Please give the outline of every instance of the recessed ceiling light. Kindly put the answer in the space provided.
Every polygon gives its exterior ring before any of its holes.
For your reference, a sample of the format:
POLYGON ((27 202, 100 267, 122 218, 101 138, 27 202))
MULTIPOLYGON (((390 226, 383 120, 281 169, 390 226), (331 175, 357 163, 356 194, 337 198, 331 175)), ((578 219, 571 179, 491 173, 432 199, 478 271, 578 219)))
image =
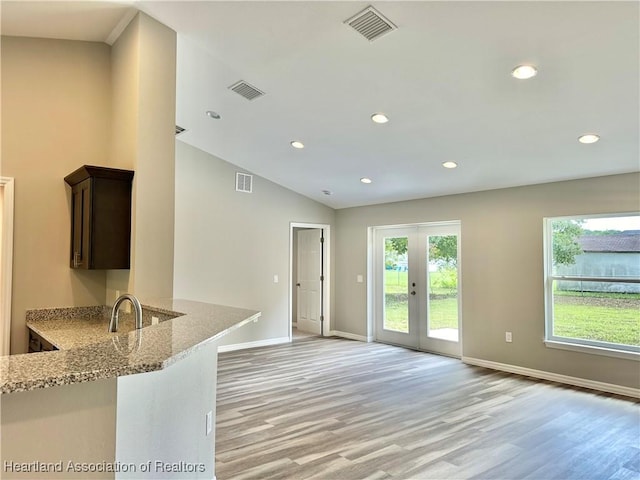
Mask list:
POLYGON ((456 162, 451 161, 447 161, 442 163, 442 166, 446 168, 451 169, 455 168, 458 166, 456 162))
POLYGON ((302 142, 298 141, 292 141, 290 143, 292 147, 298 149, 302 149, 304 148, 304 144, 302 142))
POLYGON ((321 192, 325 195, 329 196, 333 194, 333 192, 329 190, 324 190, 321 192))
POLYGON ((221 118, 219 114, 216 112, 209 110, 210 111, 206 111, 206 115, 211 118, 214 119, 219 119, 221 118))
POLYGON ((519 79, 529 79, 537 75, 537 70, 534 66, 530 65, 520 65, 513 69, 512 74, 513 77, 519 79))
POLYGON ((587 134, 580 136, 578 139, 579 142, 585 144, 589 144, 596 143, 601 138, 596 134, 587 134))
POLYGON ((364 184, 371 184, 372 182, 372 180, 371 179, 367 177, 364 177, 360 179, 360 182, 364 184))
POLYGON ((376 113, 371 116, 371 120, 376 123, 381 124, 388 123, 389 119, 385 114, 381 113, 376 113))

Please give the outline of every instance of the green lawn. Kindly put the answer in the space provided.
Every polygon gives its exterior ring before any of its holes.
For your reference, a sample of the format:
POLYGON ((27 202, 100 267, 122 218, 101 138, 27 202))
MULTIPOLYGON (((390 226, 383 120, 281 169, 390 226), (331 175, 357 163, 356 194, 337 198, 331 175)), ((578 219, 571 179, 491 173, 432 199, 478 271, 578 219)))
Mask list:
POLYGON ((603 302, 603 297, 565 297, 574 301, 569 303, 564 303, 565 298, 556 296, 554 304, 554 335, 565 337, 599 341, 629 345, 640 346, 640 301, 622 301, 617 303, 613 302, 603 302))
MULTIPOLYGON (((442 328, 457 328, 457 299, 453 297, 448 298, 440 298, 430 301, 430 329, 434 330, 442 328)), ((407 332, 407 311, 406 294, 403 300, 397 300, 389 295, 387 295, 385 326, 388 329, 407 332)))
MULTIPOLYGON (((408 277, 408 272, 389 271, 385 271, 386 306, 385 327, 388 329, 406 332, 408 327, 407 317, 408 277)), ((431 291, 430 302, 430 329, 451 328, 457 328, 457 307, 456 290, 437 287, 433 287, 431 291)), ((435 272, 431 273, 432 283, 437 283, 439 273, 435 272)))
MULTIPOLYGON (((385 272, 385 287, 386 293, 408 293, 408 272, 393 271, 387 270, 385 272)), ((449 289, 436 286, 432 286, 430 293, 441 295, 454 294, 456 289, 449 289)), ((439 272, 431 272, 431 283, 437 285, 442 274, 439 272)))
MULTIPOLYGON (((554 312, 555 316, 554 335, 564 337, 585 339, 640 346, 640 294, 578 292, 556 291, 554 297, 554 312)), ((385 271, 386 303, 385 328, 407 332, 407 272, 385 271)), ((431 310, 430 329, 449 328, 457 328, 457 300, 451 295, 456 290, 436 288, 431 291, 430 306, 431 310)), ((432 277, 437 278, 438 272, 433 272, 432 277)))
POLYGON ((408 272, 404 272, 392 270, 385 270, 385 287, 386 293, 408 293, 407 284, 408 286, 408 272))

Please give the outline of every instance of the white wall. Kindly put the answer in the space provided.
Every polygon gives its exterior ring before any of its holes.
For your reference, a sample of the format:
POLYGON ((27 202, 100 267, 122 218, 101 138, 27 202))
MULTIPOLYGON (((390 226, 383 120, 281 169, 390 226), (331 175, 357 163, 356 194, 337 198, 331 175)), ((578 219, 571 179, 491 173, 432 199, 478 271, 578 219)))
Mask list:
POLYGON ((225 345, 287 337, 289 333, 288 315, 289 301, 289 239, 291 222, 334 224, 334 210, 254 175, 253 194, 235 192, 235 173, 241 169, 182 142, 176 141, 176 200, 174 297, 183 298, 260 310, 263 316, 257 323, 245 326, 224 338, 225 345), (279 275, 279 283, 273 283, 273 275, 279 275))
POLYGON ((336 214, 336 300, 335 329, 360 335, 367 335, 367 284, 356 284, 356 275, 367 273, 367 231, 370 226, 455 220, 461 220, 462 256, 462 335, 464 356, 597 381, 636 388, 640 386, 638 362, 548 348, 543 343, 545 323, 543 281, 543 217, 638 211, 640 204, 640 174, 619 175, 506 189, 339 210, 336 214), (513 331, 513 344, 504 342, 504 331, 513 331))

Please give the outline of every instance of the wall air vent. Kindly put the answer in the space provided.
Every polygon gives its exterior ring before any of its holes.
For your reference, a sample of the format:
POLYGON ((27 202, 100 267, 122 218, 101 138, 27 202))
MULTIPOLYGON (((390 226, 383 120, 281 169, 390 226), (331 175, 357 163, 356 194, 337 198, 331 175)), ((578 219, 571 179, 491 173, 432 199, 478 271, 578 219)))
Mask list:
POLYGON ((228 88, 249 100, 252 100, 261 96, 265 93, 251 85, 246 82, 242 80, 228 87, 228 88))
POLYGON ((371 5, 365 9, 354 16, 346 20, 344 23, 350 26, 366 38, 370 42, 398 28, 371 5))
POLYGON ((175 134, 176 136, 186 131, 185 129, 177 125, 175 127, 175 134))
POLYGON ((236 191, 248 193, 252 193, 253 176, 252 175, 239 172, 236 172, 236 191))

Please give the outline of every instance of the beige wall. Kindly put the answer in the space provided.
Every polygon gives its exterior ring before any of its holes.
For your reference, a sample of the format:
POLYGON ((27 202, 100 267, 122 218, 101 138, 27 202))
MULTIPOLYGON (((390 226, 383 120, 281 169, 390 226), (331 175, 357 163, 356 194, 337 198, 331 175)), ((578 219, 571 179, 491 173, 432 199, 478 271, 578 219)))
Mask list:
POLYGON ((141 12, 138 16, 140 27, 140 68, 139 91, 137 179, 135 235, 135 275, 134 290, 137 294, 147 296, 171 297, 173 292, 174 239, 175 127, 176 77, 176 33, 141 12))
POLYGON ((69 269, 70 229, 70 191, 62 178, 84 164, 106 164, 108 157, 111 122, 110 56, 110 46, 100 43, 9 37, 2 37, 1 51, 2 71, 1 175, 15 178, 14 258, 11 349, 13 353, 25 352, 27 342, 24 315, 26 309, 40 307, 102 304, 105 299, 105 273, 101 271, 82 271, 69 269))
POLYGON ((94 305, 113 302, 116 290, 148 296, 172 296, 173 285, 175 70, 176 37, 174 32, 144 14, 138 14, 112 48, 103 43, 8 37, 2 37, 2 159, 0 175, 15 178, 14 269, 12 327, 12 353, 23 353, 26 348, 25 309, 38 307, 94 305), (62 178, 83 164, 104 165, 135 170, 132 223, 132 269, 113 271, 72 270, 68 267, 70 224, 69 192, 62 178))
POLYGON ((640 174, 621 175, 498 190, 341 210, 336 212, 336 329, 360 335, 367 335, 367 285, 356 283, 356 275, 367 273, 367 229, 372 226, 452 220, 460 220, 462 231, 462 335, 464 356, 637 388, 640 384, 637 362, 548 348, 544 344, 543 239, 543 217, 566 215, 638 211, 640 196, 640 174), (513 344, 504 343, 504 331, 513 331, 513 344))
POLYGON ((130 271, 108 271, 107 276, 107 302, 113 302, 117 290, 150 297, 171 297, 173 293, 173 242, 174 238, 175 112, 176 36, 172 30, 139 12, 113 46, 111 76, 113 87, 112 113, 114 121, 110 160, 112 167, 135 169, 133 196, 132 229, 132 267, 130 271))
POLYGON ((163 370, 134 375, 117 377, 117 416, 115 458, 120 463, 137 465, 152 461, 152 470, 145 474, 140 471, 118 474, 115 479, 130 479, 135 480, 169 478, 179 478, 191 480, 204 479, 215 479, 215 433, 218 341, 210 342, 163 370), (155 461, 174 463, 202 464, 205 471, 187 472, 172 475, 156 470, 155 461), (206 434, 206 414, 212 412, 212 433, 206 434))
POLYGON ((0 431, 2 478, 32 480, 36 478, 77 479, 114 479, 114 473, 71 472, 67 470, 68 462, 100 464, 104 462, 113 464, 116 459, 116 444, 117 395, 116 378, 83 383, 2 395, 0 399, 0 407, 2 411, 0 431), (6 462, 21 463, 56 463, 62 461, 62 472, 49 474, 11 472, 6 469, 6 462))
MULTIPOLYGON (((3 239, 4 237, 2 233, 3 232, 4 220, 3 216, 4 208, 4 199, 5 189, 4 185, 0 183, 0 267, 4 268, 2 263, 3 253, 3 239)), ((2 279, 2 275, 0 275, 0 292, 2 292, 2 285, 3 287, 2 279)), ((0 344, 2 343, 2 339, 0 336, 0 344)), ((1 171, 1 165, 0 167, 0 173, 1 171)))
POLYGON ((163 370, 88 382, 0 395, 1 425, 0 478, 23 479, 27 480, 57 478, 72 479, 151 479, 166 478, 215 479, 214 465, 217 357, 218 342, 211 342, 163 370), (6 463, 62 462, 62 472, 53 474, 41 473, 7 472, 6 463), (101 472, 95 473, 67 471, 69 461, 78 463, 134 465, 135 469, 118 473, 101 472), (155 462, 203 464, 205 471, 169 475, 156 469, 155 462), (207 435, 205 419, 208 412, 213 412, 213 431, 207 435), (145 474, 139 466, 151 461, 152 469, 145 474))
MULTIPOLYGON (((291 222, 328 224, 333 225, 335 213, 332 209, 254 175, 253 194, 235 192, 235 173, 240 170, 235 166, 179 141, 176 144, 176 208, 175 271, 174 284, 176 297, 261 310, 263 315, 260 320, 231 333, 222 340, 225 345, 287 337, 289 333, 288 313, 289 303, 289 239, 291 222), (279 275, 279 283, 272 282, 275 274, 279 275)), ((334 266, 331 258, 331 272, 334 266)))

